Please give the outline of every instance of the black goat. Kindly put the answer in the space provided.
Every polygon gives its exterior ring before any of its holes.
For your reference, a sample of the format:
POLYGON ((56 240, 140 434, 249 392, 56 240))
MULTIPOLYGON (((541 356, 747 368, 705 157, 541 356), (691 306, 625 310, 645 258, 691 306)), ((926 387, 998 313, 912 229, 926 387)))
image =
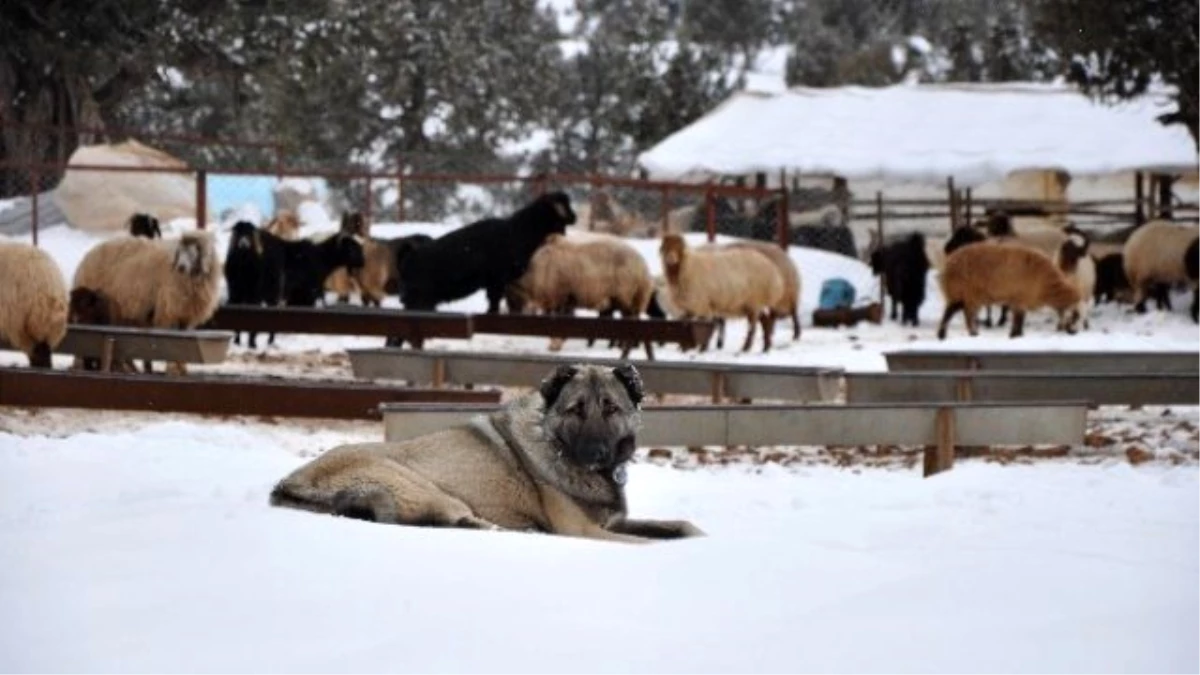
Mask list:
POLYGON ((873 272, 880 277, 886 292, 891 299, 891 319, 896 321, 898 304, 901 310, 900 324, 915 326, 919 325, 918 312, 924 301, 928 274, 930 265, 925 249, 925 236, 917 231, 905 236, 885 243, 870 253, 869 262, 873 272))
POLYGON ((463 298, 482 288, 486 290, 489 313, 497 313, 507 286, 524 274, 534 253, 549 234, 565 234, 565 228, 577 220, 566 193, 555 192, 542 195, 507 218, 489 218, 466 225, 409 251, 400 265, 400 296, 405 309, 434 310, 438 304, 463 298))

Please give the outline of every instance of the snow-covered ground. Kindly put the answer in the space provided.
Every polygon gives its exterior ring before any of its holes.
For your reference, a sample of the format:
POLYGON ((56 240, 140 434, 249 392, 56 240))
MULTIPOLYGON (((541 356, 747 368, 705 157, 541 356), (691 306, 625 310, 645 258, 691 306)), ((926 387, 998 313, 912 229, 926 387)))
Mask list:
MULTIPOLYGON (((1136 411, 1108 407, 1090 415, 1088 442, 1080 448, 1020 449, 959 461, 953 471, 922 481, 909 449, 642 449, 627 485, 634 516, 691 518, 709 537, 639 548, 536 535, 388 527, 268 508, 269 487, 298 464, 339 443, 382 438, 379 423, 267 420, 144 413, 0 409, 0 671, 631 671, 655 671, 1194 672, 1200 669, 1200 536, 1197 407, 1152 408, 1136 411)), ((775 351, 739 354, 743 322, 731 321, 725 350, 696 354, 662 348, 658 358, 840 366, 856 370, 882 370, 884 351, 897 348, 1096 349, 1197 349, 1197 332, 1177 301, 1176 312, 1134 316, 1108 305, 1094 315, 1092 329, 1074 337, 1053 333, 1049 315, 1033 317, 1020 341, 995 328, 972 340, 959 322, 943 344, 932 335, 942 304, 933 283, 917 329, 885 324, 821 330, 808 324, 823 279, 847 277, 864 297, 876 294, 875 282, 861 263, 829 254, 792 249, 804 276, 803 337, 792 343, 788 326, 777 328, 775 351)), ((271 350, 234 347, 231 359, 212 371, 349 378, 346 347, 378 346, 378 339, 282 336, 271 350)), ((53 226, 40 235, 68 278, 96 237, 53 226)), ((470 341, 435 340, 429 348, 543 353, 545 339, 479 335, 470 341)), ((377 225, 380 236, 442 231, 438 225, 377 225)), ((564 354, 613 356, 614 352, 570 340, 564 354)), ((443 307, 451 311, 482 311, 484 298, 477 295, 443 307)), ((659 270, 655 241, 635 242, 654 271, 659 270)), ((0 351, 0 365, 23 363, 20 355, 0 351)))

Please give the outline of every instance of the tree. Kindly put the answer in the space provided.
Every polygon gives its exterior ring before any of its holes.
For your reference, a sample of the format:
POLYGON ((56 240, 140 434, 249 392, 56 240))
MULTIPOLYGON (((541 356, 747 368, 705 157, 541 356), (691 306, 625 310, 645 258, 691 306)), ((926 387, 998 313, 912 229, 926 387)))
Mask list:
POLYGON ((1194 0, 1114 0, 1103 2, 1091 0, 1037 0, 1036 29, 1039 35, 1063 54, 1066 60, 1068 78, 1099 99, 1128 99, 1145 94, 1158 80, 1174 89, 1175 110, 1160 117, 1162 124, 1184 124, 1199 148, 1200 138, 1197 126, 1200 115, 1200 68, 1197 55, 1200 50, 1200 5, 1194 0))

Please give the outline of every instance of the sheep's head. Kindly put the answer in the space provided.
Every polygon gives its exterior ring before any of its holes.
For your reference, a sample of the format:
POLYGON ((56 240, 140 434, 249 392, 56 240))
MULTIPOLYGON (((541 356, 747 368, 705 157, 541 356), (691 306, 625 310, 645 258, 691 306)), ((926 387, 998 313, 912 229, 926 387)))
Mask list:
POLYGON ((341 221, 340 232, 345 235, 356 236, 366 239, 369 235, 369 227, 365 218, 361 212, 354 211, 344 213, 341 221))
POLYGON ((1016 235, 1011 218, 1007 212, 1000 210, 989 212, 986 226, 989 237, 1011 237, 1016 235))
POLYGON ((986 231, 985 227, 977 225, 969 225, 956 228, 943 247, 944 253, 949 254, 966 245, 983 241, 987 238, 985 233, 986 231))
POLYGON ((275 217, 267 224, 265 229, 273 234, 285 239, 295 239, 298 235, 300 227, 300 223, 298 218, 292 211, 284 210, 277 213, 275 217))
POLYGON ((151 215, 143 213, 136 213, 129 219, 129 235, 136 237, 141 237, 151 239, 162 239, 162 233, 158 219, 151 215))
POLYGON ((197 232, 183 235, 178 242, 173 258, 172 266, 176 273, 196 277, 208 276, 212 271, 215 265, 215 256, 213 252, 212 237, 206 234, 197 232))
POLYGON ((69 301, 69 322, 81 324, 104 325, 111 323, 111 315, 110 308, 107 298, 101 293, 88 288, 78 287, 71 290, 69 301))
POLYGON ((663 236, 660 246, 660 255, 664 267, 671 269, 677 269, 679 265, 683 262, 687 252, 687 244, 682 235, 676 234, 668 234, 663 236))
POLYGON ((1064 271, 1069 273, 1075 270, 1079 261, 1087 253, 1089 242, 1085 234, 1077 230, 1069 233, 1067 239, 1060 245, 1059 256, 1061 263, 1061 267, 1064 271))
POLYGON ((248 251, 253 250, 257 254, 261 254, 261 243, 258 228, 248 221, 238 221, 233 227, 229 247, 231 251, 236 250, 248 251))
POLYGON ((577 219, 576 215, 571 206, 569 197, 565 192, 557 191, 540 195, 535 203, 539 209, 548 214, 553 224, 551 231, 556 232, 565 232, 565 227, 575 223, 577 219))

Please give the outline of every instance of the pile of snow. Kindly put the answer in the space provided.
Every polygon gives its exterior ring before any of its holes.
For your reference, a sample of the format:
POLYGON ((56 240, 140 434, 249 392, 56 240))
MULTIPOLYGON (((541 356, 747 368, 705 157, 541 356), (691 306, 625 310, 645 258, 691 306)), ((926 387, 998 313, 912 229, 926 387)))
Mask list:
POLYGON ((630 509, 640 517, 690 518, 709 534, 706 538, 639 547, 533 534, 402 528, 270 508, 266 498, 272 484, 333 438, 315 438, 305 446, 250 426, 210 421, 150 424, 134 430, 76 434, 61 438, 0 436, 0 582, 5 630, 0 633, 0 671, 578 671, 1194 672, 1197 668, 1200 527, 1196 470, 1047 463, 1020 468, 965 461, 936 479, 923 480, 913 471, 762 468, 684 471, 639 463, 630 468, 630 509))

